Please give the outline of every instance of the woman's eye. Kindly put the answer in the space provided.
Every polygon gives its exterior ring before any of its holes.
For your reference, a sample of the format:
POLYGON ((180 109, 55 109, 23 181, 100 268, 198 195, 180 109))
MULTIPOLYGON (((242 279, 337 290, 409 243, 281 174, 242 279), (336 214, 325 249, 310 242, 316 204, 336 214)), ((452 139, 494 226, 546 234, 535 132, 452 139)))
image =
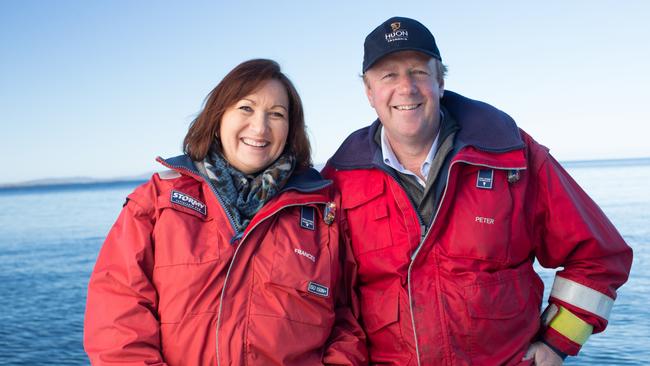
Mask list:
POLYGON ((275 118, 283 118, 285 117, 283 113, 279 112, 271 112, 271 116, 275 118))
POLYGON ((246 112, 251 112, 254 110, 249 106, 243 105, 245 106, 240 106, 238 109, 242 110, 246 112))

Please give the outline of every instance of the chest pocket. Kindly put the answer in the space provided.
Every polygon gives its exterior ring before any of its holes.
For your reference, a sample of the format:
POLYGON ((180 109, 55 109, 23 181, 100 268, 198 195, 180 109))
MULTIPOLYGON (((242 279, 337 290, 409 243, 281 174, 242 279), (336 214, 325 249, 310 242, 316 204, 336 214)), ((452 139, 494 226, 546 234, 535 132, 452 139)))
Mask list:
MULTIPOLYGON (((309 225, 301 226, 302 217, 300 207, 296 207, 281 214, 274 221, 273 228, 255 256, 256 274, 263 284, 252 297, 252 314, 279 317, 303 323, 326 327, 330 326, 331 317, 325 314, 333 314, 335 285, 332 263, 338 263, 330 249, 331 227, 323 223, 322 214, 322 206, 308 206, 308 210, 313 210, 313 226, 309 225)), ((337 239, 332 239, 332 243, 337 243, 337 239)))
POLYGON ((218 307, 218 297, 204 295, 205 293, 216 292, 218 288, 211 288, 212 292, 205 289, 215 285, 215 280, 224 269, 224 263, 220 263, 220 246, 227 243, 219 231, 214 220, 193 209, 171 203, 169 196, 159 197, 158 205, 159 211, 152 238, 155 249, 155 261, 153 280, 159 299, 158 309, 161 324, 179 323, 188 313, 197 314, 216 311, 218 307))
POLYGON ((507 170, 492 170, 493 173, 489 188, 480 188, 479 185, 484 185, 485 180, 478 180, 486 175, 484 171, 480 174, 478 167, 472 167, 459 175, 456 187, 455 197, 447 216, 444 220, 446 227, 441 240, 443 252, 449 256, 497 262, 502 263, 507 261, 511 243, 511 233, 513 222, 513 198, 507 178, 507 170))
POLYGON ((154 229, 154 243, 156 247, 156 267, 169 265, 198 263, 219 260, 219 241, 223 239, 220 234, 213 219, 198 211, 170 202, 169 197, 158 197, 159 216, 154 229))
POLYGON ((353 251, 356 256, 369 252, 400 244, 393 240, 390 224, 390 214, 388 205, 384 194, 385 186, 383 182, 366 185, 364 188, 355 189, 353 194, 343 196, 343 206, 346 207, 346 213, 349 224, 350 237, 353 251))

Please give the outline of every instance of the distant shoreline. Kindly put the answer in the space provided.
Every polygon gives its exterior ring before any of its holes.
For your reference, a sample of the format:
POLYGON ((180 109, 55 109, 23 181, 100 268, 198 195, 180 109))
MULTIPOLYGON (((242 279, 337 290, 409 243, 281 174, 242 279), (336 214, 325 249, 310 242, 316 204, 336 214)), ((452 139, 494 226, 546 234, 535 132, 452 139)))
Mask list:
MULTIPOLYGON (((43 179, 14 183, 0 183, 0 192, 9 191, 26 191, 42 189, 55 189, 60 190, 77 189, 87 187, 100 188, 104 186, 108 187, 121 186, 134 186, 146 182, 153 173, 149 173, 138 176, 100 179, 85 177, 58 178, 52 179, 43 179)), ((601 166, 606 167, 617 166, 650 165, 650 157, 644 157, 642 158, 606 159, 588 160, 580 160, 560 161, 561 165, 566 168, 576 168, 601 166)), ((320 170, 325 165, 322 163, 313 165, 316 169, 320 170)))
POLYGON ((621 166, 644 165, 650 165, 650 157, 643 157, 641 158, 634 158, 612 159, 579 160, 560 161, 561 165, 566 168, 592 167, 597 166, 621 166))
POLYGON ((66 191, 73 190, 110 188, 121 187, 134 187, 147 181, 147 179, 131 179, 127 180, 86 181, 82 182, 66 182, 30 184, 20 185, 21 184, 4 185, 0 185, 0 194, 5 193, 17 193, 24 192, 24 193, 40 191, 66 191))

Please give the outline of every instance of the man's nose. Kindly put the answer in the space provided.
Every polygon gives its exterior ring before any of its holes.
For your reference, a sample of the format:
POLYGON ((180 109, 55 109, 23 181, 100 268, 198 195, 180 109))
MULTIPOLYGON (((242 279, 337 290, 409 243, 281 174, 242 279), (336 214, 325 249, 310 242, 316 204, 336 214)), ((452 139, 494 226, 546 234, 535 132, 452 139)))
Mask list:
POLYGON ((415 80, 409 75, 404 75, 399 78, 398 83, 398 89, 400 93, 405 94, 411 94, 416 93, 417 89, 415 85, 415 80))

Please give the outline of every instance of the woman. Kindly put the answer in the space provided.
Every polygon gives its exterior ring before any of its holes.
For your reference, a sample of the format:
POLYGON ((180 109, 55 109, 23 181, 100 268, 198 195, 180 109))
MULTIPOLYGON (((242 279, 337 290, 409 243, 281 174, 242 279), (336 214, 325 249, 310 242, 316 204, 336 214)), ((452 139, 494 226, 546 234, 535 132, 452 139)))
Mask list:
POLYGON ((231 71, 210 94, 203 110, 192 123, 184 141, 185 154, 174 158, 157 160, 171 170, 156 175, 129 195, 123 211, 107 237, 90 280, 85 321, 84 346, 94 365, 282 365, 361 364, 365 362, 365 339, 357 321, 356 297, 351 289, 354 267, 348 247, 339 239, 342 235, 335 209, 337 201, 330 184, 311 168, 310 147, 306 134, 301 101, 294 87, 275 62, 268 60, 251 60, 241 64, 231 71))

